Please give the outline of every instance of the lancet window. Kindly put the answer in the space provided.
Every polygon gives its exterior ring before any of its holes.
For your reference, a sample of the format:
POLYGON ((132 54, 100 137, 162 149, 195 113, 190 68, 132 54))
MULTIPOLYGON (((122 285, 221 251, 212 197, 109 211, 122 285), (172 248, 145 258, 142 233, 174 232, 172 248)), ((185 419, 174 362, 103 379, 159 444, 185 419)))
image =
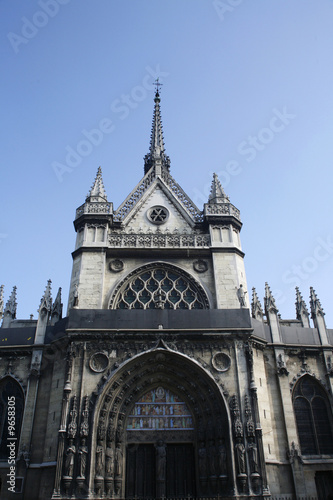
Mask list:
POLYGON ((308 376, 303 376, 295 388, 293 396, 293 403, 302 455, 333 454, 333 444, 332 421, 327 395, 319 383, 308 376))

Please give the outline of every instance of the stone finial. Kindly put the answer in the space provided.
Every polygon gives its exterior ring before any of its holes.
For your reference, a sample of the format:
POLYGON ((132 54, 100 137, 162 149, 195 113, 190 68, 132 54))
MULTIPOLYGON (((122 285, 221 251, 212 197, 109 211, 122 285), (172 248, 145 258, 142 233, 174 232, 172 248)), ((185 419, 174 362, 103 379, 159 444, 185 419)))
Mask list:
POLYGON ((251 309, 252 317, 257 320, 262 321, 264 313, 263 312, 262 307, 255 288, 253 286, 252 291, 252 296, 251 309))
POLYGON ((90 201, 98 201, 107 202, 107 195, 104 186, 102 176, 102 170, 100 166, 99 165, 97 172, 96 177, 88 195, 87 196, 87 200, 90 201))
POLYGON ((4 310, 4 285, 1 285, 0 288, 0 319, 2 318, 4 310))
POLYGON ((16 318, 17 304, 17 297, 16 293, 18 287, 14 286, 11 294, 10 297, 7 302, 4 311, 4 316, 10 317, 10 319, 14 319, 16 318))
POLYGON ((298 287, 296 287, 296 300, 295 304, 296 308, 296 316, 297 320, 301 321, 304 328, 305 327, 310 327, 309 320, 309 313, 305 302, 300 292, 298 287))
POLYGON ((53 324, 57 322, 58 320, 62 318, 62 313, 63 305, 61 301, 61 287, 59 287, 57 295, 52 306, 51 315, 51 323, 53 324))
POLYGON ((265 284, 265 291, 264 304, 266 316, 268 316, 269 311, 278 314, 278 310, 275 303, 275 300, 272 294, 269 286, 267 282, 265 284))
POLYGON ((313 287, 310 287, 310 300, 311 316, 313 319, 318 316, 320 316, 324 317, 325 314, 321 305, 320 301, 317 296, 313 287))
POLYGON ((52 307, 51 286, 51 281, 50 278, 47 282, 46 288, 44 293, 41 299, 41 302, 38 310, 39 314, 46 314, 51 312, 52 307))
POLYGON ((230 202, 229 198, 225 193, 220 182, 216 173, 214 173, 211 188, 210 194, 208 199, 208 203, 221 203, 230 202))

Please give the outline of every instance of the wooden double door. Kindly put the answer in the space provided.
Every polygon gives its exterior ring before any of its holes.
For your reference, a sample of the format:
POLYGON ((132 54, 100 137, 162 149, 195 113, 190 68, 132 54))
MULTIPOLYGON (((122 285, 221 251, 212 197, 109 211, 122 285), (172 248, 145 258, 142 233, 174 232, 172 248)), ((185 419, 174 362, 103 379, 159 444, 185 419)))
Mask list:
POLYGON ((158 445, 154 444, 130 444, 127 446, 126 461, 126 498, 148 499, 152 499, 164 497, 169 498, 174 498, 195 497, 195 473, 194 452, 193 445, 188 443, 176 444, 170 444, 166 443, 164 446, 165 450, 163 460, 163 472, 161 475, 159 460, 159 452, 158 445))

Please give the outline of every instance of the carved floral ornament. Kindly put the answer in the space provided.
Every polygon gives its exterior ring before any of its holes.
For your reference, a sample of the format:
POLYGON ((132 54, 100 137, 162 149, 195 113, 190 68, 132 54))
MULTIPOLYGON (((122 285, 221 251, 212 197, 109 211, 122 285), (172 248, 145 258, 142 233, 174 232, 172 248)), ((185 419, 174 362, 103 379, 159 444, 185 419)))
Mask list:
POLYGON ((115 260, 110 261, 109 265, 109 269, 113 272, 121 272, 124 268, 124 263, 122 260, 118 259, 113 259, 115 260))

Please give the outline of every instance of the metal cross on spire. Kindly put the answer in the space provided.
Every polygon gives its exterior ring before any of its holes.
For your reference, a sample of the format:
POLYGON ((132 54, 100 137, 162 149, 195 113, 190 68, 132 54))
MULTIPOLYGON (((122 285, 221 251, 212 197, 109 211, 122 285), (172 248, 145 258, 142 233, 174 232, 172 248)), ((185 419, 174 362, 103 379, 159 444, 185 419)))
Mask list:
POLYGON ((159 87, 163 85, 164 84, 159 83, 159 77, 157 77, 154 83, 154 84, 156 88, 156 93, 160 92, 159 91, 159 87))

